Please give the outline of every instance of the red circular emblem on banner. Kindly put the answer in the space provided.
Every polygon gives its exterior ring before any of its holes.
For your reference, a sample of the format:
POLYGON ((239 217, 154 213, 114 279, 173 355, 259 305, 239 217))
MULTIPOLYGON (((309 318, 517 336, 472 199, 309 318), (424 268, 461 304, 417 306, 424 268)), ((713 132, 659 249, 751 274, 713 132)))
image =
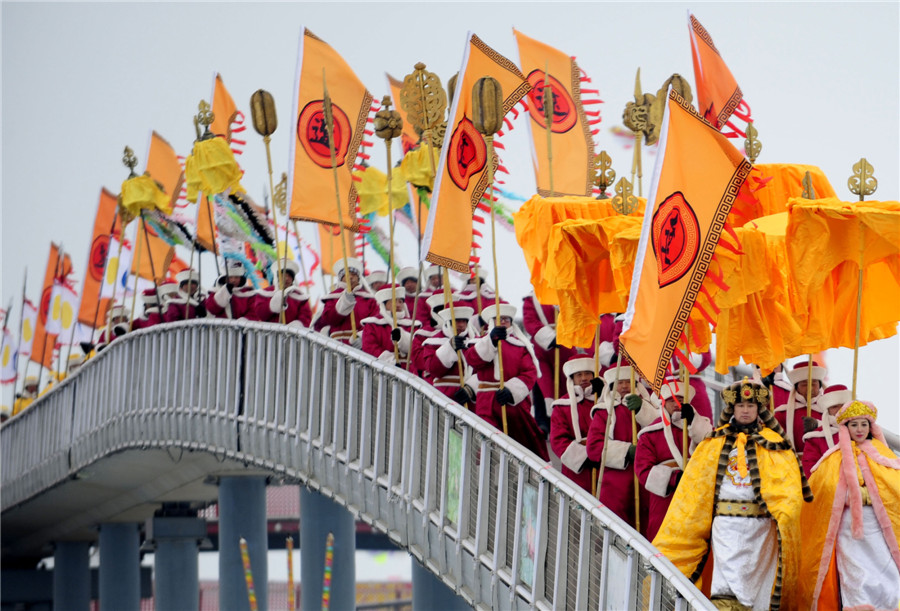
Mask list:
MULTIPOLYGON (((570 130, 577 122, 577 116, 575 104, 567 90, 560 81, 550 75, 547 83, 550 87, 553 95, 552 132, 557 133, 564 133, 570 130)), ((545 75, 543 71, 535 69, 526 78, 533 88, 527 95, 529 99, 529 111, 533 120, 543 128, 546 128, 544 112, 544 97, 545 75)))
POLYGON ((477 130, 469 119, 464 117, 457 126, 450 140, 447 165, 448 171, 453 181, 461 190, 466 191, 471 177, 479 172, 485 167, 487 156, 487 147, 482 135, 477 130))
POLYGON ((653 250, 657 261, 659 287, 662 288, 679 280, 692 268, 698 254, 700 242, 700 228, 695 214, 681 192, 674 192, 663 201, 654 215, 652 220, 651 237, 653 250))
POLYGON ((50 302, 53 287, 51 284, 42 291, 40 306, 38 313, 40 324, 45 326, 49 312, 50 302))
MULTIPOLYGON (((323 100, 315 100, 307 104, 300 113, 297 123, 297 135, 304 149, 313 162, 324 168, 332 168, 329 146, 328 132, 326 126, 323 100)), ((347 116, 340 107, 332 102, 332 111, 334 122, 334 143, 336 167, 341 167, 345 162, 351 137, 351 128, 347 116)))
POLYGON ((89 259, 89 272, 91 277, 98 282, 102 281, 105 266, 108 254, 110 239, 108 235, 100 235, 93 241, 90 252, 89 259))

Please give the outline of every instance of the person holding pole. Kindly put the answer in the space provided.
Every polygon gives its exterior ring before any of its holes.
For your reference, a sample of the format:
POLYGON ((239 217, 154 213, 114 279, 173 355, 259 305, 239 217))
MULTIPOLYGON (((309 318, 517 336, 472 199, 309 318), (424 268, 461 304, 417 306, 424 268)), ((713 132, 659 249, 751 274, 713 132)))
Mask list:
MULTIPOLYGON (((633 441, 632 414, 635 414, 636 427, 648 426, 659 417, 659 409, 651 402, 649 393, 639 381, 632 383, 632 368, 626 364, 607 369, 602 382, 598 379, 593 384, 595 394, 600 394, 600 400, 593 406, 586 444, 588 458, 594 462, 600 464, 597 488, 599 500, 624 521, 635 528, 636 482, 634 467, 636 445, 633 441)), ((646 494, 638 492, 641 496, 640 509, 641 514, 640 525, 647 525, 647 507, 646 494)))
POLYGON ((539 375, 537 362, 530 342, 521 330, 512 322, 517 309, 510 304, 492 305, 481 311, 481 317, 486 323, 487 333, 473 342, 464 352, 465 360, 472 368, 478 380, 476 403, 476 413, 489 423, 501 430, 544 460, 549 462, 549 455, 544 437, 531 413, 530 392, 539 375), (501 349, 503 355, 501 364, 498 355, 501 349))
POLYGON ((206 318, 207 312, 199 287, 200 279, 199 273, 191 267, 176 274, 176 279, 179 287, 177 293, 169 299, 165 305, 163 316, 166 322, 174 322, 197 318, 206 318))
POLYGON ((591 410, 597 400, 590 380, 594 378, 595 361, 593 357, 574 355, 567 360, 563 366, 567 393, 554 402, 550 422, 550 440, 551 448, 561 461, 561 472, 589 493, 593 493, 593 469, 599 465, 588 458, 586 446, 587 436, 591 421, 591 410))
POLYGON ((829 386, 819 398, 816 405, 823 410, 821 421, 813 419, 804 419, 804 428, 806 432, 803 437, 804 447, 802 459, 804 474, 808 479, 814 467, 823 456, 832 448, 838 445, 838 427, 835 417, 839 409, 852 400, 852 393, 845 385, 838 384, 829 386))
POLYGON ((225 263, 226 273, 216 280, 217 288, 211 291, 205 301, 206 310, 212 317, 228 319, 242 319, 257 320, 254 316, 255 290, 250 286, 247 280, 243 263, 235 259, 227 259, 225 263))
POLYGON ((813 361, 811 368, 809 360, 795 364, 787 374, 789 380, 793 386, 786 403, 775 406, 774 416, 786 433, 786 437, 790 440, 798 454, 802 454, 804 447, 803 437, 804 433, 804 417, 811 417, 818 421, 821 417, 824 410, 817 404, 818 398, 822 391, 827 372, 826 368, 813 361))
POLYGON ((648 519, 646 529, 646 539, 653 540, 665 516, 674 493, 682 476, 685 465, 684 459, 683 432, 686 424, 690 440, 688 454, 692 453, 696 447, 713 429, 709 418, 697 413, 692 405, 696 392, 692 386, 688 385, 686 398, 683 380, 667 380, 660 389, 660 397, 663 403, 659 418, 639 432, 637 448, 635 454, 635 468, 640 485, 647 490, 648 502, 648 519))
POLYGON ((294 261, 283 257, 280 268, 278 284, 256 291, 254 303, 254 319, 263 322, 280 322, 282 310, 284 314, 284 324, 296 323, 308 328, 312 319, 312 311, 309 305, 309 295, 305 290, 296 285, 296 279, 301 267, 294 261))
POLYGON ((431 337, 427 337, 422 343, 421 353, 427 375, 426 379, 441 392, 464 406, 475 403, 476 395, 474 389, 464 383, 471 377, 471 367, 464 362, 463 384, 461 384, 458 369, 458 354, 463 354, 472 341, 476 339, 468 324, 474 313, 473 308, 462 306, 454 306, 455 325, 454 329, 449 309, 445 309, 441 306, 437 315, 441 322, 439 328, 431 337))
POLYGON ((354 333, 355 321, 378 315, 379 307, 372 295, 365 290, 365 286, 361 281, 364 268, 360 259, 349 258, 335 263, 338 273, 339 282, 332 292, 322 297, 321 313, 313 323, 314 329, 324 333, 337 340, 361 349, 362 341, 358 333, 354 333))
POLYGON ((428 368, 426 359, 427 355, 423 348, 425 342, 432 338, 439 340, 444 336, 442 329, 444 318, 441 314, 445 306, 445 295, 440 292, 430 296, 425 300, 424 307, 417 308, 416 321, 421 322, 418 312, 424 310, 429 313, 429 325, 421 324, 413 334, 411 345, 411 354, 407 369, 411 372, 426 380, 430 380, 432 375, 428 368))
POLYGON ((128 333, 129 327, 129 318, 128 311, 124 304, 115 304, 110 307, 107 316, 107 326, 103 328, 95 348, 98 352, 104 348, 112 341, 128 333))
POLYGON ((401 365, 403 360, 409 353, 413 326, 402 295, 389 287, 376 292, 375 299, 379 305, 379 312, 377 316, 371 316, 361 320, 362 338, 362 350, 388 364, 401 365), (394 326, 394 319, 393 312, 396 307, 396 326, 394 326), (391 302, 392 298, 395 302, 393 308, 391 302))
POLYGON ((164 322, 162 314, 162 298, 155 287, 144 290, 141 295, 141 299, 143 306, 143 311, 141 315, 132 322, 132 330, 137 330, 151 327, 164 322))

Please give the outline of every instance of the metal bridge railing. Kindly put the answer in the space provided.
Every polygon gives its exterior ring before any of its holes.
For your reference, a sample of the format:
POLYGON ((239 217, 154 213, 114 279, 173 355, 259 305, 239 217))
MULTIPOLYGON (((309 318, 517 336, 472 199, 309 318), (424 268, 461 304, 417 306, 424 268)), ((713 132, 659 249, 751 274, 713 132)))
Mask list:
POLYGON ((124 336, 1 430, 3 510, 25 501, 109 454, 126 449, 169 447, 205 451, 238 459, 303 482, 342 503, 358 517, 385 532, 470 603, 478 608, 667 609, 712 609, 700 592, 647 542, 584 491, 515 442, 412 375, 310 331, 260 323, 206 320, 155 327, 124 336))

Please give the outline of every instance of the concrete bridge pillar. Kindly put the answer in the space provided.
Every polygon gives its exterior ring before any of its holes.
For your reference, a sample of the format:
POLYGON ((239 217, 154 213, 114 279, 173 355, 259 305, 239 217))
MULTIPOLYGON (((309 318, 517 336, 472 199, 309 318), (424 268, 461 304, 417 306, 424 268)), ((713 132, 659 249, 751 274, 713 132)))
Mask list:
POLYGON ((330 609, 356 609, 355 566, 356 534, 354 517, 347 509, 320 493, 301 486, 300 491, 301 600, 304 611, 322 609, 322 604, 327 540, 329 532, 334 536, 330 591, 330 609))
POLYGON ((262 476, 228 476, 220 478, 218 503, 219 513, 219 592, 220 608, 224 610, 248 611, 250 607, 239 543, 242 537, 247 541, 257 603, 259 611, 267 611, 267 585, 268 581, 267 556, 266 478, 262 476))
POLYGON ((199 592, 198 545, 206 536, 206 521, 196 517, 196 511, 184 511, 176 507, 173 512, 165 507, 146 523, 146 538, 155 545, 154 587, 155 608, 160 610, 179 609, 186 611, 196 611, 199 607, 199 592))
POLYGON ((105 523, 100 526, 99 546, 100 550, 99 588, 100 611, 140 611, 140 576, 139 525, 135 523, 105 523))
POLYGON ((91 599, 91 578, 89 562, 90 543, 78 541, 62 541, 56 543, 54 551, 53 586, 53 608, 57 611, 89 611, 91 599))
POLYGON ((411 558, 412 564, 412 606, 413 610, 426 609, 441 609, 445 611, 460 611, 472 609, 467 603, 430 571, 421 565, 415 558, 411 558))

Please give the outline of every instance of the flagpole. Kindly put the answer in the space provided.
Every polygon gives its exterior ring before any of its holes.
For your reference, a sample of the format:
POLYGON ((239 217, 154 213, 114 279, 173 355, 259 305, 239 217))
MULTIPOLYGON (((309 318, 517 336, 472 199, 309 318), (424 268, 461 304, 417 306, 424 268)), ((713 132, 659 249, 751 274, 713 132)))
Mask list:
MULTIPOLYGON (((46 321, 44 327, 44 334, 40 359, 39 364, 39 369, 38 382, 39 386, 42 377, 46 352, 47 337, 50 335, 46 330, 46 321)), ((53 279, 56 280, 60 273, 60 263, 64 261, 64 253, 63 246, 61 243, 58 248, 58 257, 54 271, 53 279)), ((38 323, 40 320, 41 310, 41 306, 39 303, 38 310, 38 323)), ((52 377, 52 362, 49 371, 52 377)), ((51 305, 53 304, 48 304, 48 310, 51 305)), ((51 288, 51 296, 52 294, 52 286, 51 288)), ((41 302, 43 299, 41 295, 41 302)), ((33 348, 32 353, 35 352, 33 348)))
MULTIPOLYGON (((13 400, 15 400, 16 390, 18 383, 19 376, 18 357, 20 354, 22 341, 22 337, 24 332, 24 310, 26 298, 27 266, 26 264, 23 280, 22 297, 20 319, 20 330, 17 349, 17 359, 15 371, 16 371, 13 387, 13 400)), ((31 359, 29 354, 29 358, 25 362, 25 374, 27 374, 27 370, 31 359)), ((33 336, 32 338, 32 352, 33 350, 33 336)), ((34 333, 34 329, 32 329, 32 334, 34 333)))
MULTIPOLYGON (((606 424, 606 436, 612 435, 614 426, 610 426, 611 419, 615 425, 615 396, 617 392, 618 379, 623 356, 620 348, 617 359, 615 374, 615 378, 612 384, 612 388, 608 389, 609 411, 606 424)), ((601 457, 600 465, 597 478, 596 497, 599 501, 602 488, 602 480, 605 469, 607 453, 609 443, 604 441, 601 457)), ((597 397, 598 404, 601 397, 597 397)))
MULTIPOLYGON (((274 291, 280 290, 282 294, 282 304, 285 296, 284 276, 282 272, 281 258, 278 254, 277 243, 278 226, 275 199, 275 192, 270 147, 271 136, 277 128, 277 116, 273 97, 266 90, 258 89, 251 97, 251 114, 255 129, 263 138, 266 150, 268 173, 272 203, 271 209, 274 226, 274 234, 277 276, 277 281, 274 285, 274 291)), ((279 318, 281 324, 285 324, 285 309, 282 305, 279 318)), ((287 222, 285 232, 285 256, 287 253, 287 222)))
MULTIPOLYGON (((542 98, 543 104, 543 110, 545 121, 545 126, 547 137, 548 164, 550 187, 550 197, 555 197, 553 166, 552 141, 553 110, 554 102, 554 98, 551 86, 550 87, 548 68, 549 70, 549 62, 545 62, 544 83, 542 98)), ((557 389, 557 400, 558 398, 558 387, 557 389)))
MULTIPOLYGON (((635 530, 640 532, 640 502, 639 485, 637 471, 633 468, 634 497, 635 503, 635 530)), ((629 410, 631 414, 632 436, 632 444, 637 445, 637 428, 636 415, 634 411, 629 410)), ((635 380, 635 372, 634 363, 631 363, 630 382, 631 393, 636 395, 635 380)))
MULTIPOLYGON (((602 322, 602 318, 599 318, 596 328, 594 343, 594 378, 599 378, 599 371, 600 367, 599 360, 599 352, 600 334, 602 322)), ((591 481, 591 493, 595 498, 597 495, 598 477, 598 467, 592 468, 591 481)), ((599 402, 599 396, 595 398, 599 402)))
MULTIPOLYGON (((350 284, 347 247, 345 239, 345 230, 343 220, 343 213, 341 204, 339 183, 334 142, 334 126, 331 100, 327 88, 325 69, 323 67, 323 104, 329 147, 330 157, 334 183, 340 233, 341 245, 343 255, 345 286, 345 290, 349 293, 353 292, 350 284)), ((357 338, 357 332, 354 307, 350 310, 351 332, 351 341, 355 342, 357 338)))
MULTIPOLYGON (((496 247, 494 187, 494 152, 493 138, 502 126, 503 113, 503 95, 501 86, 497 80, 491 77, 482 77, 475 84, 472 91, 472 103, 475 127, 482 134, 487 145, 488 181, 490 188, 491 229, 494 282, 495 328, 500 326, 499 278, 496 247)), ((497 342, 499 377, 499 389, 504 390, 504 376, 502 352, 502 341, 497 342)), ((502 407, 503 434, 508 434, 507 411, 505 403, 502 407)))
MULTIPOLYGON (((686 468, 688 457, 688 426, 682 410, 682 435, 683 449, 682 447, 683 468, 686 468)), ((683 381, 682 408, 683 410, 683 404, 688 402, 690 382, 690 372, 686 364, 682 362, 683 372, 683 381)), ((690 345, 690 329, 686 324, 685 331, 685 347, 686 351, 685 356, 689 363, 691 354, 690 345)))
MULTIPOLYGON (((863 267, 864 263, 865 233, 865 225, 859 224, 860 229, 857 295, 857 308, 855 326, 855 335, 853 369, 852 400, 856 399, 858 363, 858 357, 860 341, 861 315, 864 272, 863 267)), ((877 181, 874 177, 874 168, 868 162, 866 158, 861 158, 853 167, 854 173, 848 180, 848 187, 851 193, 859 196, 859 201, 863 202, 866 196, 874 193, 877 188, 877 181)))
MULTIPOLYGON (((389 233, 390 234, 389 263, 391 279, 391 311, 393 328, 398 328, 396 301, 396 285, 394 237, 394 218, 392 200, 392 178, 391 149, 392 139, 401 135, 402 131, 402 119, 398 111, 389 109, 392 102, 390 96, 385 95, 382 100, 382 109, 376 115, 374 121, 374 128, 376 135, 384 140, 386 148, 387 172, 387 189, 389 233)), ((394 354, 396 363, 401 363, 397 341, 392 341, 394 354)), ((414 303, 414 310, 418 299, 418 294, 414 303)), ((410 330, 415 331, 414 322, 410 330)), ((417 283, 417 293, 419 288, 417 283)))

